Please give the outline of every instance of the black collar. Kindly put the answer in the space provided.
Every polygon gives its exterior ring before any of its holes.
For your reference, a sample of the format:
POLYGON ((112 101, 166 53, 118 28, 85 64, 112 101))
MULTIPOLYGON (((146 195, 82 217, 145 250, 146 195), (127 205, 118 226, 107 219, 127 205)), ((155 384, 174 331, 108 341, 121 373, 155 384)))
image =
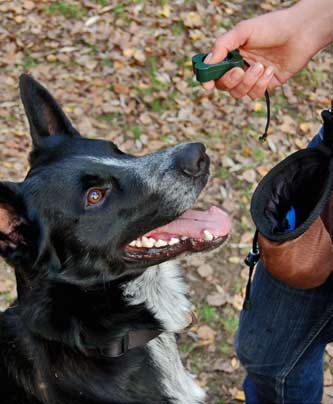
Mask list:
POLYGON ((128 332, 122 337, 111 340, 107 345, 100 347, 96 347, 86 346, 85 350, 88 356, 96 357, 109 358, 115 358, 120 357, 124 355, 130 350, 136 348, 145 346, 149 342, 154 339, 158 337, 163 331, 159 330, 146 329, 144 330, 133 330, 128 332))

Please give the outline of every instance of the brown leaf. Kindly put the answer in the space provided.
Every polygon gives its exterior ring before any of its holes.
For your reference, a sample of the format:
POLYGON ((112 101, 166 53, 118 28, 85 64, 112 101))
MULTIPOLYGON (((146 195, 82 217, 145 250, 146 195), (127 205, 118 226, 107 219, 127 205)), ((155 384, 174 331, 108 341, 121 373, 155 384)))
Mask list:
POLYGON ((269 172, 269 168, 266 166, 258 166, 256 169, 257 172, 263 177, 269 172))
POLYGON ((203 24, 202 18, 200 14, 192 11, 184 15, 183 14, 184 25, 187 27, 192 28, 197 27, 201 27, 203 24))
POLYGON ((129 94, 129 87, 118 83, 114 83, 112 86, 112 90, 113 89, 115 93, 120 94, 125 94, 125 95, 129 94))
POLYGON ((326 369, 324 373, 324 386, 332 386, 333 384, 333 377, 331 372, 330 369, 326 369))
POLYGON ((227 297, 225 292, 223 291, 221 292, 216 292, 208 295, 206 301, 207 299, 208 304, 209 304, 212 306, 220 306, 224 305, 227 301, 227 297))
POLYGON ((9 279, 0 279, 0 294, 6 293, 11 292, 14 286, 13 281, 12 281, 9 279))
POLYGON ((233 367, 230 362, 227 362, 222 359, 220 359, 216 361, 213 366, 213 370, 217 371, 221 371, 225 373, 232 373, 237 369, 233 368, 233 367))
POLYGON ((206 278, 211 277, 213 274, 213 268, 208 264, 203 264, 198 267, 197 271, 201 277, 206 278))
POLYGON ((208 343, 212 343, 215 341, 216 333, 212 328, 207 325, 203 325, 198 328, 197 333, 198 337, 208 343))
POLYGON ((228 261, 233 264, 239 264, 241 260, 242 259, 238 256, 232 256, 228 258, 228 261))
POLYGON ((282 124, 280 126, 280 130, 288 134, 294 134, 296 126, 294 121, 290 116, 286 115, 284 115, 282 120, 282 124))
POLYGON ((229 391, 235 400, 242 402, 245 402, 245 395, 243 391, 236 388, 230 388, 229 391))
POLYGON ((135 51, 133 57, 134 55, 134 57, 138 62, 142 63, 146 61, 146 57, 144 52, 143 51, 138 49, 138 50, 135 51))
POLYGON ((327 345, 326 348, 326 352, 332 359, 333 357, 333 343, 331 343, 327 345))
POLYGON ((250 183, 254 183, 256 180, 256 173, 254 169, 250 169, 245 171, 244 171, 241 177, 241 178, 250 183))

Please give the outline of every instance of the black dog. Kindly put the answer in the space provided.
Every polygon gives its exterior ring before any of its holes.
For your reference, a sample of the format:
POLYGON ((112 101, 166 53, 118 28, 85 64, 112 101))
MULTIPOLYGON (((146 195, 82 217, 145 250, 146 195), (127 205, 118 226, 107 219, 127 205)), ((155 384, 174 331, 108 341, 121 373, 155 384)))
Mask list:
POLYGON ((203 402, 203 392, 185 371, 180 361, 174 335, 187 325, 190 308, 182 278, 176 267, 164 262, 186 251, 200 251, 216 247, 224 241, 229 229, 229 220, 217 207, 203 213, 189 210, 208 180, 209 160, 202 144, 184 144, 142 157, 135 157, 122 153, 112 142, 85 139, 75 130, 62 110, 46 89, 26 74, 20 80, 21 95, 30 125, 33 147, 30 157, 30 171, 22 183, 0 182, 0 254, 16 270, 18 299, 0 318, 0 402, 4 404, 81 404, 114 403, 158 404, 163 403, 194 404, 203 402))

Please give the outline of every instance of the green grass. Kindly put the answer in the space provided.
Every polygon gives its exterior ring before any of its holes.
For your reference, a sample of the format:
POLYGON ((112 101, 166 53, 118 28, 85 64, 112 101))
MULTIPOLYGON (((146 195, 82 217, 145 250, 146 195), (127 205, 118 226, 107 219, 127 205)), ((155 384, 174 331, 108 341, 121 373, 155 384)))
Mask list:
POLYGON ((112 68, 113 64, 111 59, 108 57, 106 57, 102 59, 102 66, 112 68))
POLYGON ((222 340, 218 347, 219 352, 222 354, 226 355, 230 354, 231 350, 231 348, 229 344, 224 340, 222 340))
POLYGON ((180 345, 179 348, 182 353, 186 355, 190 354, 193 350, 195 348, 193 344, 184 343, 180 345))
POLYGON ((10 304, 13 300, 13 297, 11 293, 12 292, 7 292, 3 294, 2 295, 2 299, 3 297, 6 302, 10 302, 10 304))
POLYGON ((226 179, 229 175, 229 170, 227 168, 223 167, 218 171, 218 176, 224 179, 226 179))
POLYGON ((171 27, 171 31, 173 34, 178 36, 182 34, 184 30, 184 27, 182 22, 178 22, 174 23, 171 27))
MULTIPOLYGON (((289 102, 288 100, 282 91, 280 90, 281 91, 276 91, 271 100, 271 103, 272 115, 280 113, 284 108, 289 107, 289 102)), ((265 107, 262 112, 265 112, 265 115, 264 115, 266 118, 266 109, 265 107)))
POLYGON ((241 292, 242 288, 242 284, 239 280, 235 280, 234 285, 233 283, 232 289, 235 295, 236 294, 237 294, 241 292))
POLYGON ((99 6, 106 7, 109 3, 109 1, 107 0, 94 0, 95 3, 101 5, 99 6))
POLYGON ((110 122, 114 121, 119 115, 120 114, 114 113, 106 113, 108 114, 104 114, 100 116, 99 117, 98 119, 103 121, 110 122))
POLYGON ((23 62, 23 66, 25 70, 30 70, 37 66, 38 65, 37 60, 32 57, 28 55, 24 57, 23 62))
POLYGON ((319 70, 311 70, 308 68, 306 68, 302 70, 297 74, 296 75, 293 80, 303 87, 307 88, 309 87, 316 88, 322 85, 325 79, 325 75, 323 71, 319 70))
POLYGON ((265 155, 265 154, 264 150, 260 148, 256 148, 253 152, 253 154, 256 160, 258 161, 262 161, 264 159, 265 155))
POLYGON ((71 19, 79 19, 86 15, 87 11, 84 7, 77 5, 64 1, 55 1, 48 5, 44 8, 45 13, 51 15, 62 15, 66 18, 71 19))
POLYGON ((239 320, 237 316, 228 316, 222 318, 222 323, 223 327, 228 334, 233 335, 234 335, 237 330, 238 326, 239 320))
POLYGON ((140 128, 141 127, 135 126, 131 127, 130 129, 133 134, 135 138, 135 139, 139 140, 140 139, 142 135, 142 132, 140 128))
POLYGON ((125 4, 123 3, 119 3, 111 10, 117 15, 119 15, 123 13, 126 9, 125 4))
POLYGON ((150 106, 152 111, 158 113, 162 112, 163 107, 162 107, 160 99, 157 98, 153 100, 150 106))
POLYGON ((165 143, 168 144, 172 143, 172 140, 168 134, 165 134, 161 135, 160 139, 165 143))
POLYGON ((204 303, 198 310, 198 314, 201 320, 205 323, 209 323, 213 322, 217 319, 218 315, 216 308, 211 306, 207 303, 204 303))

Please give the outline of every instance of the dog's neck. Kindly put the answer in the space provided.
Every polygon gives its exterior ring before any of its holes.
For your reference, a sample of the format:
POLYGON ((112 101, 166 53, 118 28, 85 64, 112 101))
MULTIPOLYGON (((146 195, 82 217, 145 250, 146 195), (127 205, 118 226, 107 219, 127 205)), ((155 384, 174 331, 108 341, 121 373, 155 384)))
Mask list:
MULTIPOLYGON (((46 394, 56 397, 55 402, 61 402, 58 387, 73 394, 75 389, 73 376, 79 371, 79 377, 85 380, 84 384, 87 388, 81 397, 88 397, 92 390, 113 397, 115 393, 112 389, 113 385, 123 386, 124 390, 122 397, 137 396, 138 392, 129 390, 128 377, 135 381, 134 385, 149 386, 148 390, 142 392, 141 402, 151 403, 150 398, 154 397, 161 403, 183 403, 190 399, 191 404, 202 402, 203 394, 183 368, 175 341, 174 332, 180 332, 188 323, 188 315, 190 311, 190 304, 186 297, 186 287, 178 269, 173 263, 166 263, 161 265, 149 268, 137 278, 115 285, 96 290, 83 291, 68 285, 46 285, 49 289, 38 288, 38 295, 34 295, 34 304, 27 309, 28 304, 18 304, 18 309, 29 329, 32 329, 32 338, 35 348, 42 352, 40 358, 47 358, 43 365, 47 367, 52 363, 52 367, 43 373, 43 377, 32 382, 37 388, 37 396, 46 394), (84 343, 105 345, 109 339, 122 335, 126 330, 163 328, 165 332, 151 341, 144 347, 130 351, 119 361, 92 358, 84 354, 84 343), (100 389, 98 380, 110 380, 110 376, 116 383, 106 384, 100 389), (41 330, 45 330, 46 335, 40 335, 41 330), (165 397, 176 397, 170 400, 165 397)), ((96 400, 106 400, 104 396, 96 396, 96 400)))
POLYGON ((22 306, 22 313, 30 329, 38 334, 44 331, 42 337, 71 345, 78 342, 78 338, 73 336, 73 332, 78 332, 90 345, 106 343, 109 338, 116 338, 131 330, 146 329, 160 329, 170 332, 180 332, 189 324, 190 303, 186 297, 187 289, 178 269, 172 261, 146 269, 139 277, 123 282, 113 282, 87 289, 83 289, 75 285, 60 283, 46 282, 22 298, 26 300, 22 306), (85 330, 85 334, 81 328, 85 330))

